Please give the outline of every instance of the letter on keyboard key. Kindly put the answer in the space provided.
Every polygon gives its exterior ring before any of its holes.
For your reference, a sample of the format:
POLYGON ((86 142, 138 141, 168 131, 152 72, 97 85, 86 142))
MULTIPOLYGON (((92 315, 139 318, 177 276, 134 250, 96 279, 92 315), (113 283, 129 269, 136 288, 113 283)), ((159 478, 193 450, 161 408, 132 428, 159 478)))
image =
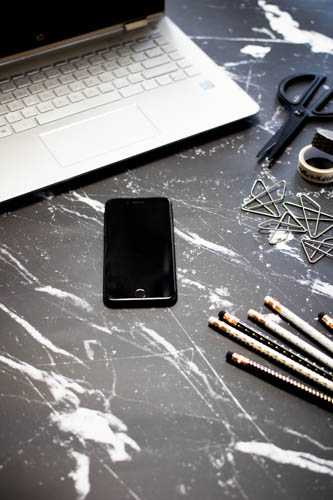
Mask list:
POLYGON ((13 134, 11 127, 9 125, 5 125, 5 126, 0 127, 0 138, 1 138, 8 136, 13 134))

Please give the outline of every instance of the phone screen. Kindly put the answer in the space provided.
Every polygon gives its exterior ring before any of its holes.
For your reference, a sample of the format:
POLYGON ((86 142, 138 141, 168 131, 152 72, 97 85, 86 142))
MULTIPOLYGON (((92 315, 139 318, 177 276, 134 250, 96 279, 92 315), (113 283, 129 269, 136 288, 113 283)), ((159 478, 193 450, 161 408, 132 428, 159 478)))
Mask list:
POLYGON ((104 224, 104 277, 103 296, 105 305, 112 307, 167 306, 172 305, 177 301, 177 294, 172 211, 171 202, 166 198, 119 198, 110 200, 106 203, 104 224))

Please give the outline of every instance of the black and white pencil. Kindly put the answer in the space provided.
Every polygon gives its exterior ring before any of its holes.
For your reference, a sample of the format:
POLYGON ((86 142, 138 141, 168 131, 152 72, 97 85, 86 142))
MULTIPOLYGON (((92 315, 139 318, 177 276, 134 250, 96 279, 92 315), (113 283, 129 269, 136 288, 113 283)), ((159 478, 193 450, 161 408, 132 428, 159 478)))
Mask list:
POLYGON ((301 397, 313 403, 317 404, 333 411, 333 398, 322 392, 317 390, 290 377, 282 374, 263 365, 253 361, 246 357, 238 353, 232 352, 228 352, 226 356, 227 361, 242 369, 291 393, 301 397))
POLYGON ((209 317, 208 324, 219 332, 243 344, 252 350, 276 362, 312 382, 321 386, 333 392, 333 382, 287 357, 282 354, 243 333, 224 322, 214 317, 209 317))

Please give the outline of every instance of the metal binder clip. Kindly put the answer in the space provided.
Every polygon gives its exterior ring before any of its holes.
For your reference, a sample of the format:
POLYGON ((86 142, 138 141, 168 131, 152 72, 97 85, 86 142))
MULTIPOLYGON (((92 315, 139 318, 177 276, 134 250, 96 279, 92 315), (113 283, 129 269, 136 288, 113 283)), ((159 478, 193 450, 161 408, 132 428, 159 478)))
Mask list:
POLYGON ((258 224, 259 230, 268 232, 270 233, 269 242, 271 245, 276 244, 286 240, 290 233, 303 233, 307 231, 304 227, 292 213, 285 211, 279 221, 273 220, 265 221, 258 224))
POLYGON ((333 259, 333 237, 328 237, 321 241, 309 239, 305 238, 301 241, 303 249, 310 263, 315 263, 322 259, 322 258, 326 256, 333 259), (327 242, 332 241, 332 244, 327 242))
MULTIPOLYGON (((333 227, 333 217, 328 214, 325 214, 326 219, 328 216, 328 221, 332 222, 330 226, 320 232, 319 231, 319 224, 323 221, 322 217, 321 206, 306 194, 301 194, 301 203, 308 233, 310 237, 314 239, 318 238, 328 231, 333 227), (315 225, 314 231, 311 230, 309 221, 314 219, 315 225), (310 219, 307 214, 308 210, 309 211, 317 216, 310 219), (310 204, 310 207, 306 206, 304 202, 305 198, 310 204), (311 204, 316 207, 315 209, 311 208, 311 204)), ((327 222, 327 219, 324 220, 327 222)))
POLYGON ((276 204, 281 202, 284 198, 286 187, 286 181, 282 180, 275 183, 268 188, 261 179, 256 179, 253 184, 251 191, 251 198, 240 207, 244 211, 266 216, 277 218, 281 217, 281 214, 276 204), (263 189, 259 193, 255 194, 255 190, 258 185, 261 185, 263 189), (277 191, 275 200, 272 196, 272 192, 277 191), (279 194, 280 185, 282 188, 282 194, 279 194), (266 196, 266 202, 261 200, 266 196), (257 210, 261 208, 265 211, 257 210), (269 207, 272 206, 273 210, 269 207))

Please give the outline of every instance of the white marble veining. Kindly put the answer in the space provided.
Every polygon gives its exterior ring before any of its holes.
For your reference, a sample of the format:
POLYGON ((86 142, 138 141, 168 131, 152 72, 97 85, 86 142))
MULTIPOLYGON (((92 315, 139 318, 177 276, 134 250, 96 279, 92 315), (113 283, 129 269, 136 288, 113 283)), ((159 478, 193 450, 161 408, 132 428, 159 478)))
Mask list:
MULTIPOLYGON (((316 61, 316 71, 327 71, 332 66, 333 40, 316 26, 310 31, 297 19, 302 13, 283 2, 248 0, 236 6, 242 21, 224 21, 229 1, 196 2, 198 32, 192 35, 262 106, 257 123, 197 141, 173 153, 55 196, 44 193, 39 202, 0 215, 0 393, 2 421, 0 467, 0 490, 9 498, 43 498, 145 500, 177 498, 304 500, 330 499, 333 471, 332 414, 285 393, 225 363, 225 353, 242 348, 207 327, 208 316, 224 309, 245 319, 249 306, 260 308, 280 323, 283 319, 263 308, 263 296, 276 293, 314 323, 320 308, 328 309, 333 299, 332 270, 327 261, 310 266, 301 250, 299 235, 290 235, 286 241, 273 247, 257 229, 259 218, 243 213, 240 208, 256 177, 272 184, 286 175, 288 187, 286 196, 294 202, 303 191, 328 208, 333 195, 331 186, 319 187, 306 184, 295 173, 296 150, 291 145, 273 170, 255 162, 258 149, 284 122, 287 114, 275 98, 275 85, 285 72, 316 61), (103 220, 105 201, 113 196, 167 196, 173 201, 179 298, 173 309, 109 310, 102 304, 103 220), (205 15, 222 16, 211 31, 205 27, 205 15)), ((181 11, 190 16, 191 2, 182 2, 181 11)))

